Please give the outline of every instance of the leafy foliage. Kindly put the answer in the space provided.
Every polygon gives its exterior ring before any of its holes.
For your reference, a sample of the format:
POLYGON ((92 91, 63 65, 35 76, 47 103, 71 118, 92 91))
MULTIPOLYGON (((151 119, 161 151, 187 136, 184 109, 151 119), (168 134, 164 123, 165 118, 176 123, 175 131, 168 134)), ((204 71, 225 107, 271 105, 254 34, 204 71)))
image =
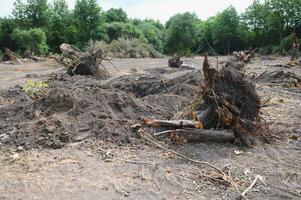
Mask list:
POLYGON ((182 14, 178 14, 174 16, 167 22, 166 27, 167 28, 166 32, 165 45, 167 52, 172 53, 178 53, 184 55, 190 54, 192 48, 195 44, 197 39, 197 35, 198 31, 197 26, 198 19, 196 15, 187 12, 187 13, 182 14))
POLYGON ((29 96, 34 99, 35 99, 43 95, 48 91, 45 90, 49 87, 47 83, 40 81, 36 81, 28 80, 23 86, 23 91, 29 96))
POLYGON ((97 0, 76 0, 74 9, 70 10, 65 0, 15 0, 12 16, 8 18, 0 19, 0 52, 5 46, 15 51, 21 51, 28 47, 40 55, 48 51, 58 53, 60 43, 70 43, 82 49, 86 46, 90 39, 95 40, 101 40, 107 43, 117 44, 133 44, 140 43, 147 44, 157 51, 167 54, 177 53, 185 55, 190 54, 228 54, 235 50, 245 49, 251 47, 258 47, 264 53, 288 53, 292 45, 291 33, 295 33, 299 39, 301 35, 301 0, 255 0, 241 15, 231 6, 204 21, 198 19, 197 15, 189 12, 172 16, 164 25, 157 21, 151 19, 143 20, 129 18, 124 10, 120 8, 112 8, 106 11, 102 10, 97 0))
POLYGON ((38 54, 42 54, 46 52, 48 48, 46 42, 46 36, 44 32, 41 29, 37 28, 33 28, 35 29, 25 30, 15 29, 12 34, 12 38, 21 49, 29 49, 38 54))
POLYGON ((109 9, 109 10, 105 12, 105 19, 107 23, 116 22, 124 22, 124 23, 128 21, 127 13, 122 9, 120 8, 118 9, 113 8, 109 9))

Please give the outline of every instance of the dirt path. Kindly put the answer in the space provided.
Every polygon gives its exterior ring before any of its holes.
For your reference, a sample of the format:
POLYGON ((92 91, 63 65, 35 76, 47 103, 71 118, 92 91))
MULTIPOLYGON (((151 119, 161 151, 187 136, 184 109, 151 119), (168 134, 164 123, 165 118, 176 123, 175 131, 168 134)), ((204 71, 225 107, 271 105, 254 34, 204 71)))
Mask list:
POLYGON ((42 76, 50 73, 60 71, 58 70, 63 69, 54 61, 46 61, 48 62, 34 63, 29 63, 17 65, 4 64, 0 64, 0 90, 7 89, 16 85, 22 85, 27 80, 26 75, 30 75, 32 78, 30 79, 38 79, 42 76))
MULTIPOLYGON (((140 144, 124 145, 114 145, 90 139, 82 142, 70 144, 63 148, 57 150, 35 149, 26 151, 14 149, 8 150, 3 148, 0 157, 0 199, 235 199, 239 197, 238 191, 234 187, 230 187, 219 179, 213 180, 209 177, 216 177, 216 171, 206 166, 197 167, 189 162, 151 145, 141 138, 140 144)), ((275 135, 275 140, 270 144, 258 143, 254 148, 248 149, 240 148, 231 144, 222 144, 208 143, 175 145, 161 144, 191 158, 209 162, 221 168, 234 179, 240 193, 248 187, 257 175, 263 176, 263 182, 258 181, 252 190, 247 195, 247 199, 301 199, 301 193, 301 94, 300 89, 264 86, 260 85, 258 90, 261 97, 271 98, 269 107, 263 108, 262 115, 275 131, 282 130, 282 135, 275 135)), ((166 59, 122 59, 113 61, 120 71, 109 68, 116 76, 154 68, 167 68, 166 59)), ((277 61, 266 61, 258 60, 247 66, 248 72, 260 72, 272 69, 263 65, 277 61)), ((12 82, 2 79, 5 70, 0 65, 0 77, 5 89, 18 81, 13 72, 9 72, 12 82)), ((200 69, 202 58, 187 59, 186 62, 200 69)), ((36 72, 43 74, 58 68, 46 67, 42 70, 35 66, 36 72)), ((17 75, 24 81, 25 74, 32 73, 30 67, 28 71, 23 71, 17 75)), ((301 74, 300 68, 293 68, 284 70, 301 74)), ((216 59, 212 58, 212 63, 216 59)))

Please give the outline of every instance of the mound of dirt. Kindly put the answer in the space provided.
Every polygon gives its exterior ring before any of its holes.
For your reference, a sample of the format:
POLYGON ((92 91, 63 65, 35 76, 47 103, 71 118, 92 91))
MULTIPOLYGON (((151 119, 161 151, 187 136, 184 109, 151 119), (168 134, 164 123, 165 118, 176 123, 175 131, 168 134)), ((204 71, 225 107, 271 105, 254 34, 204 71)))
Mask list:
POLYGON ((187 96, 191 97, 195 95, 195 90, 194 86, 196 86, 199 82, 201 77, 199 71, 193 71, 186 73, 178 73, 180 74, 175 73, 172 75, 169 74, 167 77, 158 75, 150 75, 142 74, 126 75, 112 80, 107 83, 114 87, 133 94, 137 97, 142 97, 154 94, 158 94, 173 93, 177 95, 183 96, 187 96))
POLYGON ((261 83, 269 83, 278 85, 282 86, 291 87, 300 87, 301 85, 301 77, 297 76, 295 73, 291 72, 285 72, 281 70, 277 70, 277 71, 270 72, 266 72, 260 75, 256 78, 256 82, 261 83))
POLYGON ((59 76, 54 80, 47 80, 49 86, 47 94, 38 100, 32 100, 18 87, 2 92, 3 101, 10 102, 0 108, 0 142, 2 145, 21 146, 26 149, 31 148, 60 148, 69 143, 83 140, 89 137, 95 137, 109 142, 120 143, 124 143, 135 142, 136 134, 131 130, 130 126, 138 122, 144 117, 148 117, 171 118, 179 110, 188 105, 195 93, 194 88, 199 80, 200 74, 191 72, 171 75, 168 79, 160 76, 130 75, 115 78, 108 81, 99 81, 91 77, 83 76, 71 76, 67 75, 59 76))

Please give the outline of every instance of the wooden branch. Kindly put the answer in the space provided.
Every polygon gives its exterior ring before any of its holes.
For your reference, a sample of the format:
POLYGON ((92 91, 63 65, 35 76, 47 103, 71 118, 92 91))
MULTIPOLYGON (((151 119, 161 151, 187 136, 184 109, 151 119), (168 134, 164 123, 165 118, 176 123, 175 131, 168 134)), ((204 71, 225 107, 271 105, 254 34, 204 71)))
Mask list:
POLYGON ((153 134, 156 136, 161 136, 170 133, 175 133, 185 137, 185 139, 189 142, 198 142, 202 141, 202 142, 206 141, 225 142, 231 141, 234 140, 234 134, 233 130, 228 129, 222 130, 214 130, 194 129, 177 129, 175 130, 170 130, 164 131, 157 133, 153 134))
POLYGON ((252 189, 255 185, 258 180, 261 180, 263 183, 263 177, 259 175, 257 175, 251 184, 246 190, 241 193, 241 196, 244 197, 245 197, 248 192, 252 190, 252 189))
POLYGON ((161 127, 176 128, 174 129, 181 128, 191 128, 202 129, 203 127, 203 126, 202 122, 198 121, 186 120, 169 120, 171 121, 165 120, 159 120, 147 118, 145 118, 144 121, 144 125, 151 127, 161 127))

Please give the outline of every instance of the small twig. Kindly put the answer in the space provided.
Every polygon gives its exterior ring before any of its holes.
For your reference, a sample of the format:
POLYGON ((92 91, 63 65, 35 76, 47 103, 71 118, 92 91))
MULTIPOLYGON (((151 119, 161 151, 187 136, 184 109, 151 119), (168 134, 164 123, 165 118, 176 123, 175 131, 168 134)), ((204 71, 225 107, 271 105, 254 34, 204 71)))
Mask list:
POLYGON ((264 100, 261 104, 261 107, 264 107, 269 101, 270 103, 271 97, 268 97, 268 98, 264 100))
POLYGON ((174 130, 168 130, 160 132, 155 133, 154 136, 160 136, 171 133, 175 131, 175 133, 178 129, 174 130))
MULTIPOLYGON (((271 125, 271 129, 273 127, 280 122, 280 119, 278 119, 275 123, 271 125)), ((294 113, 290 114, 285 120, 282 121, 285 121, 292 117, 292 116, 296 114, 294 113)))
POLYGON ((252 190, 252 189, 255 185, 259 178, 262 182, 262 177, 259 175, 257 175, 249 187, 240 194, 242 195, 240 196, 245 197, 246 194, 251 190, 252 190))
POLYGON ((141 161, 129 160, 124 159, 120 158, 113 158, 116 160, 122 161, 134 164, 139 164, 144 165, 142 164, 154 166, 155 168, 156 165, 154 163, 141 161))
MULTIPOLYGON (((159 144, 151 140, 145 136, 145 131, 144 131, 140 129, 139 132, 141 137, 146 140, 150 143, 154 144, 157 147, 164 150, 174 154, 189 161, 193 163, 202 165, 206 165, 214 169, 220 173, 224 177, 228 177, 222 170, 217 167, 213 165, 208 162, 196 160, 189 158, 186 156, 179 153, 175 151, 162 146, 159 144)), ((228 182, 229 182, 229 180, 225 180, 228 182)))

